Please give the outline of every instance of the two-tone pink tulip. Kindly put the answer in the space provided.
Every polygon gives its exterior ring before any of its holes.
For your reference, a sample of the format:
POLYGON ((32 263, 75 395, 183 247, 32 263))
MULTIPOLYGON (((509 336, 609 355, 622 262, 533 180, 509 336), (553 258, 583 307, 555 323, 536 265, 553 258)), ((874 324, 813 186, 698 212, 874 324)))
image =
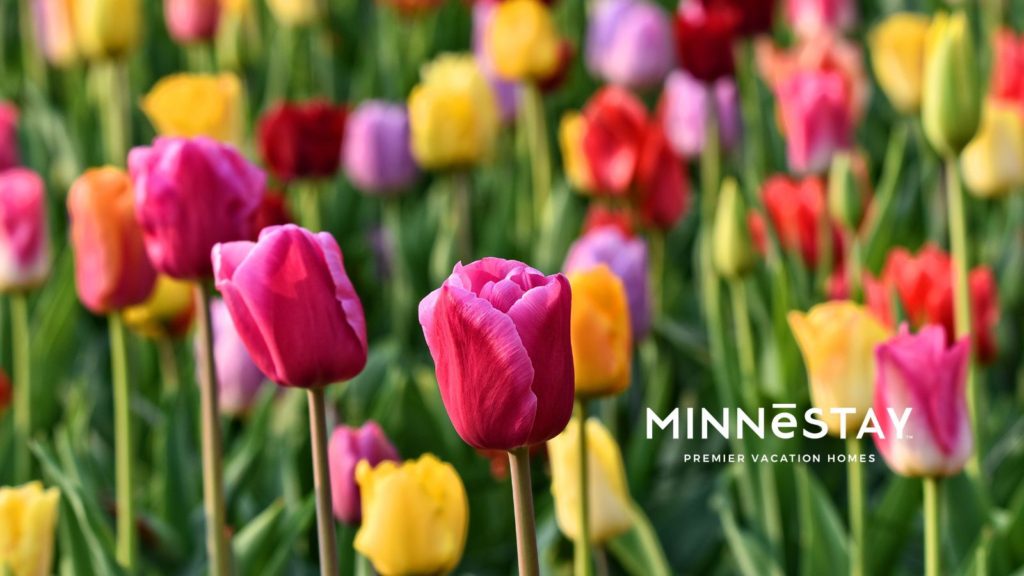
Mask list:
POLYGON ((42 283, 50 273, 50 241, 48 233, 45 186, 42 180, 35 172, 21 168, 14 168, 0 172, 0 292, 21 291, 32 289, 42 283))

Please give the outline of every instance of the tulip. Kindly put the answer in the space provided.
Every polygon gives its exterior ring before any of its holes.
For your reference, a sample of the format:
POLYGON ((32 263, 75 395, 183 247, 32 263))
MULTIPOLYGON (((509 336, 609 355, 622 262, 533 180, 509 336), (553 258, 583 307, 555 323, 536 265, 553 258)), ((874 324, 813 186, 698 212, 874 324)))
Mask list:
POLYGON ((642 103, 628 91, 617 87, 604 87, 591 97, 584 109, 585 128, 581 145, 593 180, 595 192, 615 196, 624 196, 634 180, 638 168, 648 122, 647 113, 642 103))
POLYGON ((146 300, 137 305, 126 308, 122 311, 122 317, 127 327, 143 336, 155 340, 183 337, 191 328, 195 305, 191 283, 174 279, 163 275, 159 275, 151 293, 146 300))
POLYGON ((351 379, 364 368, 367 356, 366 326, 361 303, 345 271, 342 254, 334 238, 328 233, 314 234, 294 224, 263 229, 257 242, 242 241, 219 244, 213 249, 213 265, 217 288, 223 296, 239 334, 260 370, 275 382, 285 387, 318 388, 333 382, 351 379))
POLYGON ((75 41, 73 12, 74 0, 35 0, 32 4, 32 13, 35 25, 36 38, 42 53, 48 62, 55 67, 63 68, 72 64, 78 59, 79 50, 75 41))
POLYGON ((0 368, 0 416, 2 416, 8 407, 11 405, 13 393, 12 385, 7 375, 0 368))
MULTIPOLYGON (((600 545, 630 530, 633 524, 631 512, 632 502, 629 492, 621 451, 612 435, 597 419, 589 418, 586 423, 588 506, 590 544, 600 545)), ((581 475, 579 431, 580 424, 578 419, 573 419, 563 433, 548 442, 552 479, 551 491, 555 502, 555 514, 558 527, 565 536, 574 541, 580 538, 581 475)))
POLYGON ((42 179, 34 172, 19 167, 0 172, 0 292, 26 291, 40 285, 50 273, 50 243, 47 223, 45 189, 42 179))
POLYGON ((630 325, 629 307, 623 282, 606 266, 602 264, 592 268, 571 273, 568 278, 572 293, 571 336, 576 394, 583 397, 607 396, 620 393, 630 385, 633 343, 630 325))
POLYGON ((979 61, 976 55, 968 21, 963 12, 952 15, 938 13, 933 20, 927 34, 922 107, 922 120, 925 134, 934 149, 944 155, 957 155, 974 136, 979 124, 981 103, 978 74, 979 61))
POLYGON ((1009 29, 1001 29, 996 33, 994 41, 994 60, 992 68, 991 87, 991 97, 998 101, 1016 105, 1022 114, 1024 111, 1024 67, 1024 37, 1019 36, 1009 29))
POLYGON ((625 237, 630 238, 636 235, 633 215, 628 208, 611 208, 599 203, 592 203, 589 207, 583 223, 582 231, 583 235, 602 228, 612 228, 618 231, 625 237))
POLYGON ((124 57, 136 47, 139 42, 142 17, 141 0, 75 0, 72 12, 75 22, 75 39, 79 50, 86 57, 93 60, 124 57))
POLYGON ((74 182, 68 195, 67 207, 71 223, 71 242, 74 248, 76 285, 79 298, 92 313, 103 315, 142 303, 150 295, 156 280, 156 273, 147 257, 141 228, 135 217, 135 203, 131 181, 126 173, 117 168, 107 167, 88 170, 74 182))
POLYGON ((567 178, 574 188, 584 193, 593 192, 594 182, 589 163, 583 148, 583 143, 587 128, 586 118, 580 112, 566 112, 560 121, 558 136, 564 164, 564 170, 567 178))
POLYGON ((5 566, 15 576, 47 576, 51 574, 60 498, 60 492, 55 488, 46 489, 37 481, 18 487, 0 487, 0 572, 5 566))
POLYGON ((755 54, 758 68, 767 83, 781 100, 779 93, 792 78, 806 73, 819 74, 825 73, 836 74, 841 78, 849 115, 855 123, 862 118, 870 99, 870 86, 864 69, 862 49, 856 44, 834 35, 823 35, 806 40, 788 50, 779 48, 768 38, 758 39, 755 45, 755 54))
POLYGON ((323 100, 313 100, 305 103, 279 103, 263 115, 259 122, 259 147, 262 158, 275 178, 283 182, 301 178, 321 179, 333 177, 339 168, 343 140, 348 112, 345 106, 335 106, 323 100))
POLYGON ((725 6, 733 9, 740 13, 739 33, 745 36, 752 36, 771 32, 776 9, 776 0, 701 0, 703 5, 710 8, 725 6))
POLYGON ((217 31, 220 12, 220 0, 164 0, 164 16, 170 36, 177 42, 184 43, 205 42, 213 39, 217 31))
POLYGON ((485 37, 486 51, 497 74, 505 80, 536 81, 551 77, 556 72, 560 62, 561 42, 549 8, 539 0, 508 0, 497 4, 491 16, 485 37))
POLYGON ((661 124, 656 122, 651 122, 646 126, 634 186, 634 200, 641 222, 647 226, 667 232, 673 228, 684 214, 689 202, 689 181, 684 164, 673 153, 661 124))
POLYGON ((157 138, 151 146, 135 147, 128 156, 129 171, 135 188, 137 217, 142 227, 147 253, 153 265, 159 272, 181 279, 196 279, 210 276, 213 268, 209 255, 215 244, 249 238, 253 217, 261 202, 265 180, 263 173, 247 161, 232 147, 201 137, 196 139, 173 138, 157 138))
POLYGON ((788 321, 803 355, 808 374, 813 405, 823 412, 819 418, 827 424, 829 434, 843 438, 858 429, 872 403, 875 379, 874 348, 889 338, 891 333, 868 309, 849 301, 831 301, 814 306, 807 314, 793 311, 788 314, 788 321), (854 408, 856 412, 843 417, 830 411, 834 408, 854 408))
POLYGON ((266 0, 270 11, 279 25, 290 27, 298 27, 307 26, 314 23, 322 17, 320 0, 266 0))
POLYGON ((496 71, 488 50, 488 32, 496 7, 500 4, 500 0, 480 0, 473 2, 472 13, 473 21, 472 40, 473 52, 481 70, 491 86, 498 104, 502 123, 510 123, 516 118, 521 97, 521 86, 519 82, 503 79, 496 71))
POLYGON ((143 99, 141 107, 160 135, 166 136, 189 137, 204 136, 228 143, 239 144, 243 139, 243 120, 244 96, 241 83, 236 75, 227 73, 217 75, 181 73, 163 77, 143 99))
MULTIPOLYGON (((239 416, 247 412, 259 395, 266 377, 260 368, 256 366, 239 333, 224 301, 220 299, 213 299, 210 304, 210 314, 212 327, 213 349, 219 395, 219 408, 224 415, 239 416)), ((196 354, 198 358, 198 341, 196 341, 196 354)))
POLYGON ((419 319, 434 362, 443 403, 456 430, 465 442, 478 449, 510 450, 547 441, 563 429, 572 412, 574 374, 570 330, 571 293, 568 280, 562 275, 547 276, 519 262, 494 258, 486 258, 465 266, 458 264, 442 286, 428 295, 419 305, 419 319))
POLYGON ((918 477, 937 477, 954 475, 960 472, 972 453, 973 443, 967 406, 966 385, 970 343, 965 339, 949 345, 942 327, 929 325, 913 336, 904 327, 899 334, 876 348, 877 371, 874 409, 877 414, 885 414, 888 410, 901 415, 906 409, 912 409, 901 439, 897 438, 888 418, 881 418, 883 435, 874 436, 876 446, 890 468, 900 475, 918 477))
POLYGON ((929 18, 915 13, 897 13, 887 17, 872 29, 868 37, 868 50, 878 84, 896 109, 905 114, 912 115, 917 113, 921 105, 926 36, 929 25, 929 18))
POLYGON ((601 265, 606 265, 620 280, 625 287, 629 310, 630 324, 632 333, 637 340, 642 339, 649 331, 651 310, 647 247, 643 239, 629 236, 615 226, 605 226, 588 231, 570 247, 563 269, 566 274, 588 270, 601 265))
POLYGON ((828 204, 828 212, 833 221, 852 233, 856 233, 860 225, 864 210, 864 194, 861 190, 865 185, 857 173, 856 162, 855 158, 849 153, 840 153, 834 157, 829 171, 827 200, 828 204))
POLYGON ((679 64, 698 80, 709 83, 734 74, 733 43, 742 22, 742 11, 725 3, 715 3, 705 7, 695 0, 685 0, 680 6, 676 18, 676 43, 677 57, 679 64))
POLYGON ((822 239, 821 228, 826 225, 831 231, 833 255, 833 264, 841 263, 842 253, 841 246, 842 238, 838 228, 829 223, 822 223, 822 219, 828 219, 826 189, 822 179, 811 177, 800 180, 792 180, 784 176, 773 176, 766 181, 762 188, 762 199, 767 213, 783 247, 789 250, 798 251, 807 267, 816 268, 821 262, 822 239))
POLYGON ((646 0, 602 0, 595 8, 588 24, 586 40, 586 64, 592 74, 610 83, 637 90, 652 88, 660 84, 675 65, 673 26, 669 14, 659 6, 646 0))
POLYGON ((293 223, 291 215, 285 202, 285 198, 281 193, 268 189, 263 196, 261 203, 254 215, 252 220, 251 233, 247 238, 254 241, 258 239, 260 233, 264 228, 293 223))
POLYGON ((19 165, 18 122, 18 110, 13 105, 0 101, 0 172, 19 165))
POLYGON ((809 73, 796 74, 778 87, 779 104, 783 131, 787 141, 787 156, 791 170, 803 173, 819 173, 827 169, 835 152, 847 148, 852 140, 853 127, 841 76, 833 72, 809 73))
POLYGON ((408 114, 404 106, 380 101, 368 101, 360 105, 349 117, 344 141, 343 162, 346 174, 356 187, 367 193, 390 195, 403 191, 412 185, 419 176, 419 171, 411 150, 409 141, 410 133, 408 114))
POLYGON ((424 67, 421 81, 410 93, 408 104, 413 155, 421 166, 427 169, 453 168, 476 164, 491 155, 499 127, 499 114, 493 90, 472 57, 464 55, 443 55, 424 67))
POLYGON ((365 461, 369 466, 374 467, 384 461, 399 461, 399 454, 378 424, 371 421, 358 428, 343 426, 336 427, 330 438, 328 450, 334 514, 340 520, 348 524, 358 525, 362 519, 361 495, 355 472, 358 464, 365 461))
POLYGON ((733 79, 725 78, 716 81, 711 88, 711 96, 706 85, 700 82, 683 70, 677 70, 669 74, 664 86, 659 107, 659 114, 665 134, 676 154, 687 159, 695 159, 700 155, 705 145, 706 132, 710 114, 714 114, 721 147, 726 150, 731 150, 738 144, 741 128, 737 87, 733 79))
POLYGON ((454 467, 431 454, 425 454, 418 459, 399 463, 385 461, 376 466, 364 461, 356 465, 356 479, 361 491, 363 523, 356 535, 354 548, 371 561, 375 570, 383 576, 423 574, 446 574, 454 570, 461 560, 468 532, 468 498, 462 481, 454 467))
POLYGON ((713 262, 720 276, 729 280, 741 278, 751 271, 755 264, 753 248, 746 222, 746 205, 735 179, 729 178, 723 183, 716 209, 712 240, 713 262))
POLYGON ((853 0, 787 0, 786 5, 788 21, 798 37, 807 38, 837 32, 847 31, 855 25, 857 19, 856 4, 853 0))
POLYGON ((963 151, 960 161, 964 180, 969 191, 979 196, 988 198, 1002 196, 1024 183, 1024 165, 1021 161, 1024 156, 1024 118, 1016 106, 995 100, 990 100, 984 112, 981 127, 974 138, 963 151))

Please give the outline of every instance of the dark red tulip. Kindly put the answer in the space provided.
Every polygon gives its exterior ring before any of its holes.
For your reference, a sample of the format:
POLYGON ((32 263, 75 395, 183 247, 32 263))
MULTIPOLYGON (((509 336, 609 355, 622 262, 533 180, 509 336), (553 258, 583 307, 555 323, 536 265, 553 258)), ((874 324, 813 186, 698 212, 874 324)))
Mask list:
POLYGON ((582 110, 588 124, 583 139, 583 152, 590 167, 596 192, 613 196, 625 196, 637 173, 648 120, 645 106, 633 95, 625 89, 611 86, 600 89, 582 110))
POLYGON ((287 182, 296 179, 332 177, 338 171, 347 115, 346 107, 319 100, 315 100, 303 103, 280 103, 271 108, 259 121, 259 146, 261 155, 270 172, 280 181, 287 182))
POLYGON ((253 217, 253 231, 250 238, 253 242, 257 240, 261 231, 265 228, 293 223, 292 217, 288 209, 284 196, 277 191, 267 190, 262 199, 261 203, 253 217))
POLYGON ((646 130, 639 163, 634 191, 636 204, 640 219, 645 225, 663 230, 668 230, 674 227, 684 213, 688 203, 689 191, 689 182, 684 165, 673 152, 665 135, 660 122, 650 122, 646 130))
POLYGON ((732 76, 734 71, 733 43, 740 29, 742 18, 741 12, 727 3, 719 3, 709 6, 705 6, 693 0, 689 0, 682 5, 676 15, 676 44, 678 60, 681 66, 697 79, 709 83, 723 77, 732 76))
POLYGON ((771 32, 776 11, 776 0, 700 0, 706 8, 712 9, 724 6, 733 8, 741 14, 739 33, 744 36, 751 36, 771 32))
POLYGON ((592 203, 589 208, 585 217, 581 235, 585 235, 586 233, 599 228, 608 227, 614 228, 620 231, 624 236, 629 237, 635 236, 634 218, 631 212, 627 209, 610 207, 600 203, 592 203))

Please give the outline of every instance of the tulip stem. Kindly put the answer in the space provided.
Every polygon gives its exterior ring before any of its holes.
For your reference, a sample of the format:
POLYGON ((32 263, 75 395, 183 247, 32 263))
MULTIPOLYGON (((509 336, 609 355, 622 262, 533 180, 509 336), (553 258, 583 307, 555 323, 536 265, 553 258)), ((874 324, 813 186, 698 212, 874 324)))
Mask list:
POLYGON ((472 241, 471 202, 469 186, 469 174, 462 170, 456 170, 452 175, 452 213, 456 221, 454 233, 456 235, 457 259, 472 260, 472 241))
POLYGON ((519 572, 520 576, 540 576, 538 557, 532 488, 532 479, 530 471, 529 448, 525 446, 509 451, 516 529, 519 572))
POLYGON ((13 362, 14 398, 14 425, 22 444, 17 452, 15 476, 19 482, 29 480, 32 475, 32 465, 29 444, 33 427, 31 391, 31 371, 30 324, 27 293, 17 291, 10 296, 13 346, 13 362))
POLYGON ((580 502, 580 527, 578 537, 575 543, 575 576, 589 576, 593 573, 592 566, 590 543, 589 486, 589 467, 586 429, 587 419, 587 403, 586 399, 578 397, 577 402, 579 424, 578 441, 579 452, 580 502))
POLYGON ((847 449, 849 460, 847 464, 848 486, 848 497, 850 533, 850 576, 863 576, 865 572, 864 542, 865 514, 864 496, 865 492, 863 468, 860 458, 862 453, 861 441, 854 435, 847 435, 847 449))
POLYGON ((312 182, 305 182, 300 187, 299 192, 302 204, 302 215, 304 227, 315 233, 321 231, 322 226, 321 219, 321 210, 320 187, 316 184, 312 182))
POLYGON ((528 82, 523 84, 523 113, 521 119, 526 134, 530 152, 530 161, 534 199, 534 226, 535 234, 539 235, 544 222, 544 217, 549 199, 551 184, 551 174, 550 155, 543 101, 541 94, 535 83, 528 82))
POLYGON ((322 387, 307 390, 313 466, 320 562, 322 576, 333 576, 338 574, 338 566, 335 527, 332 512, 332 500, 327 457, 326 417, 324 391, 322 387))
POLYGON ((883 250, 890 244, 884 240, 889 234, 889 227, 883 226, 888 220, 892 204, 899 186, 900 173, 904 160, 910 120, 898 124, 889 138, 884 159, 883 170, 877 193, 862 229, 861 239, 865 242, 864 253, 865 263, 869 269, 874 270, 874 264, 884 256, 883 250))
POLYGON ((130 104, 129 85, 126 65, 121 59, 113 59, 101 64, 105 70, 107 78, 107 91, 104 95, 102 111, 106 112, 103 119, 106 159, 109 164, 116 166, 126 166, 128 147, 131 141, 130 104))
POLYGON ((924 487, 925 540, 925 576, 939 576, 941 572, 940 539, 939 524, 939 479, 932 477, 923 479, 924 487))
POLYGON ((123 322, 118 313, 108 315, 112 382, 113 387, 115 442, 115 470, 117 514, 117 562, 130 573, 136 569, 136 534, 134 518, 133 483, 133 436, 131 420, 131 400, 126 339, 123 322))
POLYGON ((212 329, 210 313, 210 297, 203 283, 197 283, 194 288, 197 302, 197 327, 199 375, 200 382, 204 505, 207 522, 207 546, 211 576, 226 576, 231 573, 231 557, 225 530, 226 512, 224 493, 217 383, 213 352, 212 329))
POLYGON ((385 229, 390 233, 392 246, 391 279, 390 285, 392 330, 396 339, 402 347, 406 344, 408 335, 408 325, 410 296, 408 275, 403 247, 401 197, 385 198, 384 205, 384 219, 385 229))
POLYGON ((168 337, 162 337, 156 340, 159 357, 159 364, 163 389, 162 393, 165 398, 169 398, 178 392, 180 388, 180 379, 178 371, 177 358, 174 346, 174 341, 168 337))

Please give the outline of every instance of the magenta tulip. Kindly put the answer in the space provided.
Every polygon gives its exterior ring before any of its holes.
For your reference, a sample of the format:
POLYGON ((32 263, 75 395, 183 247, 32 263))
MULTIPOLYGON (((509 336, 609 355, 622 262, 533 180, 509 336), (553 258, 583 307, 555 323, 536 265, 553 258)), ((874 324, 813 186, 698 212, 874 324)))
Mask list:
POLYGON ((142 226, 147 253, 158 271, 179 279, 196 279, 210 276, 213 271, 210 256, 214 244, 251 238, 253 219, 261 204, 266 179, 264 173, 231 147, 207 138, 158 138, 152 146, 135 147, 129 154, 128 163, 136 194, 136 214, 142 226))
POLYGON ((0 171, 17 166, 19 163, 19 148, 17 131, 18 119, 18 111, 14 106, 4 102, 0 102, 0 171))
POLYGON ((833 155, 836 151, 848 148, 852 140, 853 126, 844 79, 838 72, 826 71, 822 72, 798 72, 778 85, 778 98, 783 131, 787 144, 787 156, 791 170, 800 173, 821 173, 829 167, 833 155))
POLYGON ((963 339, 947 347, 945 331, 941 326, 929 325, 913 336, 904 326, 900 334, 876 348, 876 384, 874 408, 885 436, 875 435, 875 443, 890 468, 901 475, 931 477, 954 475, 961 471, 972 452, 973 444, 965 391, 969 349, 969 339, 963 339), (912 409, 900 439, 897 435, 889 411, 900 417, 907 408, 912 409))
POLYGON ((367 357, 366 325, 362 305, 345 271, 342 253, 333 237, 327 233, 313 233, 294 225, 264 228, 256 243, 246 241, 218 244, 213 251, 213 265, 217 288, 222 294, 238 332, 258 367, 272 380, 286 387, 316 388, 352 378, 364 368, 367 357))
POLYGON ((50 243, 47 223, 45 189, 42 179, 34 172, 19 167, 0 172, 0 292, 28 290, 37 286, 45 280, 50 270, 50 243))
MULTIPOLYGON (((253 360, 240 337, 224 301, 220 299, 216 299, 211 302, 210 308, 215 364, 219 394, 219 407, 221 412, 228 415, 241 415, 248 411, 260 392, 266 377, 253 360)), ((199 343, 196 339, 197 358, 199 343)))
POLYGON ((548 276, 520 262, 495 258, 487 258, 464 266, 460 263, 441 287, 424 298, 419 307, 419 317, 435 366, 442 399, 454 427, 465 442, 478 449, 510 450, 547 441, 562 431, 571 415, 574 398, 574 374, 570 335, 571 292, 567 279, 561 274, 548 276))
POLYGON ((164 15, 168 30, 171 36, 176 42, 185 43, 205 42, 213 39, 216 34, 219 20, 221 0, 164 0, 164 15))
POLYGON ((399 461, 399 453, 376 422, 369 421, 359 428, 344 426, 337 427, 332 434, 329 442, 328 453, 334 515, 341 521, 351 525, 360 524, 362 517, 360 489, 355 477, 355 470, 358 463, 364 460, 373 468, 382 461, 399 461))

